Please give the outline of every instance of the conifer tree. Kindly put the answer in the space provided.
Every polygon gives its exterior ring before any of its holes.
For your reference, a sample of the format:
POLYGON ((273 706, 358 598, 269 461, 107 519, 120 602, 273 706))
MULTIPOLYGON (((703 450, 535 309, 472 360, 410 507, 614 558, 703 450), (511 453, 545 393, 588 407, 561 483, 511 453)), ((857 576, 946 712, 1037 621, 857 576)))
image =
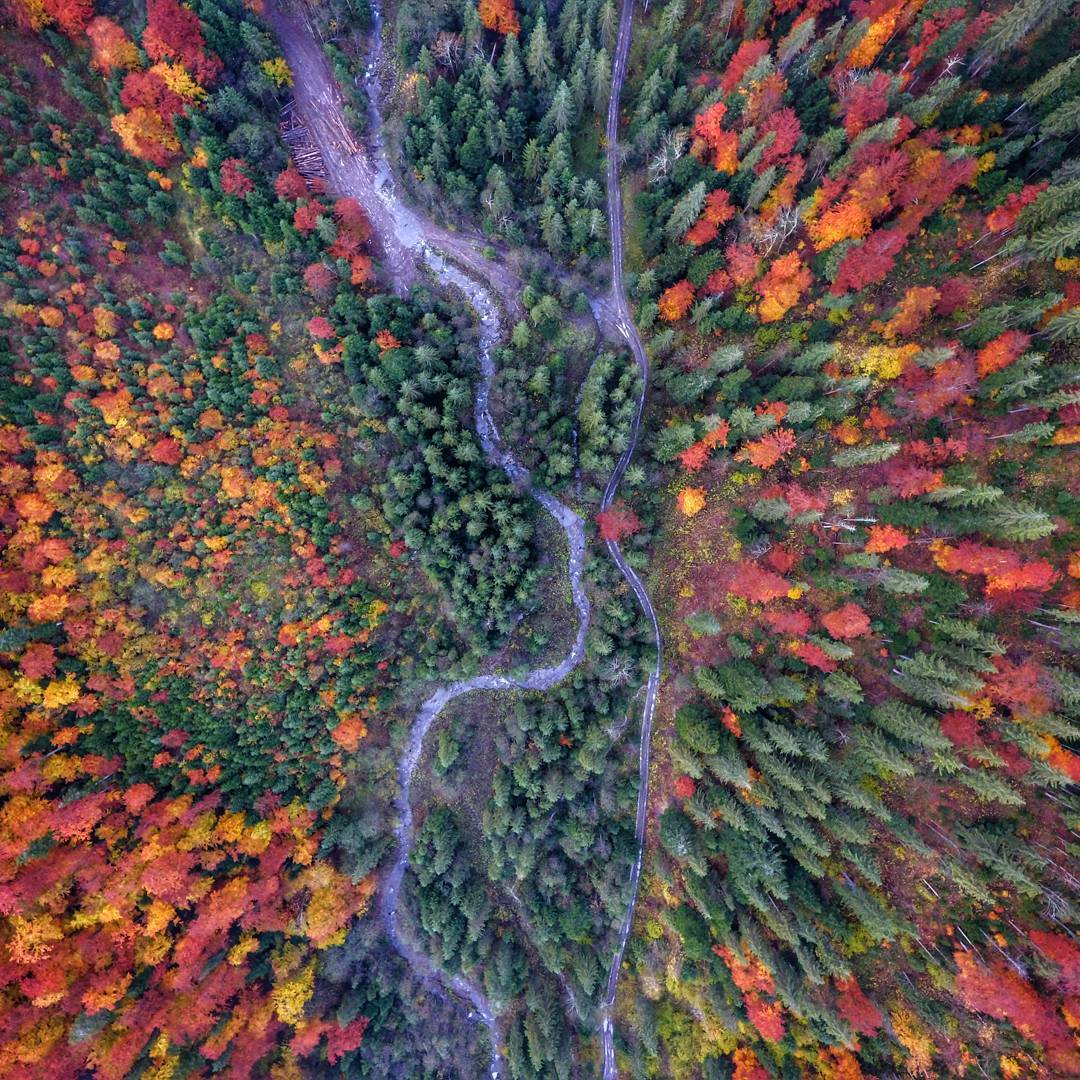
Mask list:
POLYGON ((548 87, 554 71, 554 60, 548 36, 545 19, 542 14, 538 19, 529 37, 526 55, 525 65, 536 93, 543 93, 548 87))

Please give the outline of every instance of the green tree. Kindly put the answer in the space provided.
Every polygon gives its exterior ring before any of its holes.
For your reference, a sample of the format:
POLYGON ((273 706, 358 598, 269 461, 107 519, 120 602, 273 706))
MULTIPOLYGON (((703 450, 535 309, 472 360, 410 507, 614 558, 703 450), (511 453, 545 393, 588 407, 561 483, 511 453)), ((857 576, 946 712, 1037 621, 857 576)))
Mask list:
POLYGON ((542 14, 538 19, 529 37, 525 63, 536 92, 542 92, 547 89, 554 70, 555 63, 548 36, 545 19, 542 14))

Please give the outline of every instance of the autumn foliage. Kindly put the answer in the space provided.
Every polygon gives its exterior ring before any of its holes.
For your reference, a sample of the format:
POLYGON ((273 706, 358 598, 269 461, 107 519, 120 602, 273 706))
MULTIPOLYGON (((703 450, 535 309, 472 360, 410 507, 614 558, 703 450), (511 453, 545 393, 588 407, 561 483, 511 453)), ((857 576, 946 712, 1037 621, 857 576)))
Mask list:
POLYGON ((512 0, 480 0, 478 10, 482 24, 488 29, 504 35, 518 33, 520 29, 519 21, 512 0))
POLYGON ((231 195, 235 195, 242 198, 254 190, 254 183, 245 171, 248 167, 246 162, 240 158, 227 158, 221 165, 219 175, 222 190, 231 195))
POLYGON ((915 1077, 971 1072, 1004 1077, 1080 1075, 1075 1046, 1080 955, 1070 934, 1073 840, 1064 789, 1079 776, 1074 624, 1080 609, 1076 464, 1080 416, 1072 382, 1080 265, 1070 168, 1077 89, 1075 20, 1049 11, 1036 27, 1019 4, 930 5, 892 0, 841 5, 779 2, 686 16, 683 24, 725 40, 721 54, 683 57, 672 75, 660 26, 647 38, 626 137, 642 162, 637 212, 644 260, 640 324, 660 363, 654 460, 669 494, 653 584, 676 614, 663 628, 675 731, 663 763, 676 794, 662 799, 646 934, 635 990, 655 1007, 658 1035, 629 1040, 644 1069, 663 1074, 716 1057, 739 1079, 793 1072, 849 1080, 902 1070, 915 1077), (689 123, 674 105, 650 128, 647 95, 668 81, 697 104, 689 123), (690 163, 678 159, 688 123, 690 163))
POLYGON ((822 616, 822 624, 832 637, 843 640, 864 636, 870 630, 870 621, 864 610, 854 603, 849 603, 822 616))
POLYGON ((746 443, 736 456, 738 460, 743 460, 762 469, 767 469, 777 464, 789 452, 795 448, 796 443, 794 431, 781 427, 755 440, 746 443))
POLYGON ((680 453, 679 460, 686 469, 692 472, 702 468, 715 448, 726 445, 730 427, 726 422, 722 421, 700 439, 688 448, 680 453))
POLYGON ((791 252, 780 257, 773 262, 764 277, 754 285, 762 298, 759 308, 759 317, 763 323, 779 321, 796 304, 811 282, 811 271, 803 265, 797 252, 791 252))
MULTIPOLYGON (((191 1076, 226 1069, 238 1076, 302 1060, 320 1071, 360 1049, 369 1021, 361 1014, 341 1021, 312 1007, 322 956, 369 907, 376 879, 347 873, 325 856, 328 812, 344 784, 343 757, 364 744, 381 674, 372 641, 388 605, 361 580, 344 551, 329 492, 343 470, 337 434, 293 411, 280 329, 157 256, 169 234, 143 216, 138 243, 107 232, 100 218, 76 216, 74 206, 89 206, 99 180, 57 124, 55 157, 31 166, 24 179, 42 198, 10 204, 0 306, 22 329, 7 362, 33 409, 6 397, 0 421, 0 721, 4 736, 0 767, 0 982, 5 1018, 0 1035, 0 1076, 171 1076, 182 1058, 191 1076), (278 694, 304 671, 309 703, 286 710, 278 694), (22 303, 31 281, 35 303, 22 303)), ((122 105, 111 125, 139 158, 165 166, 180 147, 172 124, 219 72, 190 8, 151 3, 144 47, 154 63, 147 69, 119 24, 98 16, 85 25, 96 70, 120 72, 122 105)), ((214 163, 220 189, 244 200, 261 179, 248 161, 228 157, 214 163)), ((169 198, 171 178, 134 160, 117 171, 141 195, 169 198)), ((93 161, 122 161, 105 117, 101 129, 80 120, 113 155, 93 161)), ((366 238, 360 219, 343 206, 340 232, 366 238)))
POLYGON ((708 158, 719 172, 732 173, 738 165, 738 134, 734 131, 724 129, 722 125, 727 111, 726 105, 722 102, 718 102, 695 117, 693 128, 696 153, 708 158))
POLYGON ((134 43, 120 26, 112 20, 104 16, 96 16, 87 24, 86 33, 91 43, 94 64, 103 74, 117 69, 132 70, 139 66, 139 54, 134 43))
POLYGON ((222 65, 218 58, 207 51, 200 21, 194 11, 175 0, 147 0, 147 25, 142 38, 142 46, 153 61, 177 61, 201 87, 210 85, 220 72, 222 65))
MULTIPOLYGON (((439 775, 416 822, 442 821, 404 885, 430 946, 474 977, 496 1005, 513 1076, 560 1075, 594 1059, 562 998, 597 1010, 633 853, 638 749, 652 749, 644 870, 614 1018, 619 1068, 645 1076, 1046 1077, 1080 1076, 1080 949, 1070 931, 1076 888, 1069 785, 1080 781, 1074 653, 1080 612, 1080 404, 1075 391, 1077 29, 1066 4, 780 1, 665 8, 636 20, 619 120, 620 174, 635 202, 630 294, 652 368, 625 501, 598 510, 596 485, 571 481, 572 363, 530 300, 523 316, 546 417, 526 430, 537 482, 578 499, 602 542, 626 541, 659 618, 662 670, 653 741, 638 747, 639 687, 657 654, 632 592, 590 557, 590 654, 564 685, 514 701, 466 848, 493 871, 441 846, 455 814, 436 804, 473 778, 457 718, 436 732, 439 775), (502 886, 512 880, 525 902, 512 914, 502 886)), ((466 639, 501 645, 530 603, 532 504, 488 466, 468 427, 476 354, 470 313, 421 287, 407 299, 381 294, 365 208, 283 162, 276 103, 294 77, 251 10, 148 0, 145 16, 80 0, 14 0, 17 26, 45 33, 2 44, 5 205, 0 223, 0 952, 0 1077, 271 1077, 433 1072, 461 1046, 449 1001, 418 1009, 371 916, 378 871, 393 835, 391 763, 416 684, 473 666, 466 639), (475 623, 445 627, 428 619, 434 590, 480 596, 475 623)), ((461 24, 421 11, 399 75, 416 180, 492 223, 536 189, 548 205, 498 235, 534 237, 589 279, 604 253, 603 172, 593 151, 617 43, 610 4, 517 12, 512 0, 482 0, 461 24)), ((640 388, 624 379, 602 403, 624 421, 640 388)), ((357 26, 342 17, 333 38, 355 60, 357 26)))
POLYGON ((1054 1072, 1063 1076, 1074 1075, 1080 1072, 1080 1053, 1076 1048, 1075 1038, 1064 1018, 1048 1003, 1041 999, 1033 986, 1001 959, 995 958, 988 963, 979 962, 969 951, 958 951, 954 956, 959 972, 957 979, 957 994, 968 1007, 1008 1021, 1041 1048, 1054 1072))
POLYGON ((596 515, 596 519, 601 538, 606 541, 619 541, 625 537, 638 531, 642 528, 642 524, 633 510, 618 499, 612 506, 596 515))
POLYGON ((784 578, 754 562, 747 561, 739 564, 733 569, 730 592, 735 595, 756 603, 765 603, 786 595, 790 586, 784 578))
POLYGON ((665 321, 674 322, 682 318, 688 311, 693 303, 695 292, 693 285, 685 279, 668 288, 662 295, 659 301, 660 314, 665 321))
POLYGON ((736 213, 735 207, 731 205, 729 193, 721 188, 710 193, 706 198, 704 207, 700 218, 686 234, 685 241, 699 247, 717 237, 720 227, 730 220, 736 213))
MULTIPOLYGON (((92 46, 94 65, 102 71, 127 70, 120 98, 126 110, 112 117, 112 128, 128 152, 162 168, 172 163, 181 148, 174 124, 177 116, 198 105, 222 70, 221 60, 207 50, 198 16, 175 0, 151 0, 147 7, 147 24, 140 43, 152 62, 151 68, 141 71, 138 51, 119 25, 105 17, 97 17, 85 27, 92 46)), ((229 193, 246 194, 248 181, 236 169, 227 170, 221 181, 229 193)))
POLYGON ((1020 331, 1010 330, 1003 333, 980 349, 976 357, 977 370, 980 376, 985 376, 1009 366, 1026 350, 1031 340, 1030 336, 1020 331))
POLYGON ((693 487, 684 487, 678 494, 676 501, 679 511, 686 517, 692 517, 699 513, 705 506, 706 498, 704 489, 693 487))

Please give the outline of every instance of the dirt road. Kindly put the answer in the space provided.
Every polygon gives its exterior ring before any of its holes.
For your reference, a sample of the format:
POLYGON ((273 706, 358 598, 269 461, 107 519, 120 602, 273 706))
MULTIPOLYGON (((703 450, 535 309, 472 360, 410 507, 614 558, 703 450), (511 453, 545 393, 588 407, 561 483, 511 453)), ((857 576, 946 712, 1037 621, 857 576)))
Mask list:
MULTIPOLYGON (((550 513, 567 536, 568 573, 577 620, 573 641, 564 658, 555 666, 534 668, 518 677, 488 673, 438 688, 421 705, 398 763, 396 857, 381 889, 379 906, 391 943, 423 980, 442 983, 471 1005, 470 1017, 483 1021, 491 1036, 490 1076, 496 1080, 505 1074, 498 1015, 480 988, 462 976, 443 972, 401 931, 400 891, 410 860, 414 835, 411 784, 428 730, 448 703, 469 693, 518 689, 545 691, 560 682, 582 661, 591 612, 583 581, 586 534, 583 519, 549 494, 533 487, 529 474, 503 443, 488 406, 495 370, 493 350, 503 334, 502 311, 517 312, 522 282, 507 264, 485 258, 483 237, 450 231, 426 219, 402 200, 383 145, 379 86, 382 40, 379 4, 371 4, 375 24, 364 82, 369 104, 369 147, 361 146, 347 126, 342 95, 316 31, 302 6, 286 10, 280 0, 265 10, 293 74, 296 106, 322 156, 330 192, 355 197, 370 219, 385 270, 400 294, 428 274, 465 297, 480 321, 480 373, 474 403, 476 429, 485 455, 550 513)), ((629 876, 630 897, 607 980, 600 1027, 605 1078, 615 1077, 612 1016, 619 972, 631 928, 643 857, 647 802, 650 734, 660 676, 660 632, 646 589, 615 542, 607 542, 608 551, 626 579, 653 629, 658 654, 648 682, 640 736, 640 782, 636 818, 637 855, 629 876)), ((608 114, 608 210, 612 241, 612 295, 589 299, 600 326, 626 340, 648 384, 648 357, 631 319, 623 283, 623 248, 617 138, 619 104, 632 27, 632 0, 624 0, 608 114)), ((605 489, 601 508, 609 507, 638 442, 645 397, 644 387, 632 424, 631 437, 605 489)))

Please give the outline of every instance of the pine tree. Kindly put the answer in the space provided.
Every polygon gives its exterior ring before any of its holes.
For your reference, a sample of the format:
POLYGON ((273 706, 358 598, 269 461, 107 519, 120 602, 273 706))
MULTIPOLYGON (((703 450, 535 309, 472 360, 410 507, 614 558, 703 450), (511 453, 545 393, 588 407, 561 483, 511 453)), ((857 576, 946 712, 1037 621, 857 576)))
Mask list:
POLYGON ((601 48, 593 55, 589 79, 591 103, 593 111, 602 116, 606 111, 611 80, 611 62, 606 48, 601 48))
POLYGON ((1028 232, 1041 226, 1054 222, 1068 211, 1080 208, 1080 178, 1060 184, 1053 185, 1044 191, 1030 204, 1022 210, 1016 222, 1017 229, 1023 232, 1028 232))
POLYGON ((929 749, 948 749, 951 745, 950 740, 942 734, 938 722, 919 709, 895 699, 890 699, 872 709, 870 715, 874 723, 879 727, 901 741, 907 741, 929 749))
POLYGON ((864 446, 849 447, 834 453, 831 460, 833 465, 837 467, 854 467, 879 463, 890 459, 900 452, 901 444, 894 442, 885 442, 864 446))
POLYGON ((1034 106, 1054 93, 1070 79, 1073 73, 1080 64, 1080 53, 1052 67, 1048 72, 1022 90, 1021 95, 1026 103, 1030 106, 1034 106))
POLYGON ((863 696, 862 688, 856 679, 844 672, 838 671, 827 674, 822 683, 822 688, 826 694, 835 700, 852 704, 858 704, 862 702, 863 696))
POLYGON ((463 34, 467 50, 470 54, 478 51, 483 39, 484 27, 477 7, 471 4, 464 6, 463 19, 463 34))
POLYGON ((501 85, 504 91, 509 92, 520 90, 524 85, 525 75, 522 65, 517 35, 510 35, 505 40, 499 63, 499 76, 501 85))
MULTIPOLYGON (((417 70, 429 80, 432 76, 435 70, 434 60, 427 45, 426 44, 421 47, 418 57, 417 64, 417 70)), ((421 101, 421 108, 425 104, 421 101)))
POLYGON ((875 941, 882 942, 890 940, 897 936, 903 925, 893 912, 888 910, 877 896, 858 885, 852 883, 846 888, 839 888, 836 893, 840 902, 875 941))
POLYGON ((560 133, 565 133, 573 123, 574 115, 573 100, 568 86, 565 80, 560 80, 553 96, 551 105, 545 118, 545 123, 549 121, 556 131, 560 133))
POLYGON ((554 68, 554 60, 548 36, 545 19, 542 14, 537 21, 529 37, 525 63, 534 88, 538 92, 543 92, 549 84, 554 68))
POLYGON ((654 113, 659 103, 663 88, 663 81, 659 70, 654 69, 641 86, 638 95, 633 116, 634 123, 639 126, 645 123, 654 113))
POLYGON ((1025 800, 1005 779, 996 773, 977 766, 977 767, 961 771, 957 776, 957 780, 970 790, 974 792, 978 798, 985 802, 997 802, 1013 806, 1023 806, 1025 800))
POLYGON ((656 25, 656 33, 660 41, 667 42, 675 40, 678 34, 680 26, 685 16, 686 10, 684 0, 669 0, 663 9, 656 25))
POLYGON ((618 10, 613 0, 604 0, 597 17, 597 29, 600 36, 600 42, 605 48, 610 49, 614 43, 615 31, 618 21, 618 10))
POLYGON ((1049 338, 1054 341, 1080 341, 1080 307, 1075 307, 1052 319, 1046 326, 1046 332, 1049 338))
POLYGON ((720 748, 719 725, 709 710, 697 705, 687 705, 680 709, 676 716, 676 724, 680 741, 693 751, 708 756, 716 754, 720 748))
POLYGON ((588 97, 589 87, 589 79, 594 51, 591 44, 587 39, 583 39, 579 44, 570 67, 570 72, 569 84, 572 91, 576 108, 580 109, 584 108, 588 97))
POLYGON ((842 63, 847 57, 863 40, 871 28, 872 22, 868 17, 864 17, 850 24, 845 24, 843 20, 839 20, 832 29, 838 30, 846 25, 847 27, 836 53, 838 63, 842 63))
MULTIPOLYGON (((858 729, 853 740, 855 758, 872 774, 911 777, 915 775, 915 768, 904 752, 890 740, 871 728, 866 727, 858 729)), ((893 681, 899 685, 899 677, 894 677, 893 681)))
POLYGON ((1016 4, 1005 9, 984 35, 979 58, 975 62, 974 69, 976 73, 982 71, 991 59, 998 57, 1021 42, 1036 26, 1046 25, 1071 6, 1072 0, 1020 0, 1016 4))
POLYGON ((1046 512, 1022 503, 997 504, 980 522, 981 527, 991 535, 1012 541, 1031 541, 1040 539, 1053 533, 1057 527, 1052 517, 1046 512))
POLYGON ((929 581, 924 575, 894 567, 886 567, 879 571, 881 585, 888 592, 899 595, 908 595, 925 591, 929 585, 929 581))
MULTIPOLYGON (((1026 244, 1037 257, 1049 260, 1059 258, 1080 247, 1080 214, 1074 214, 1035 232, 1026 244)), ((1080 108, 1076 116, 1080 120, 1080 108)))
POLYGON ((687 191, 678 201, 672 210, 665 227, 665 234, 671 241, 681 238, 697 220, 700 215, 705 202, 706 192, 704 181, 700 181, 687 191))
POLYGON ((279 54, 274 44, 267 34, 252 23, 241 21, 238 30, 245 51, 254 59, 260 61, 269 59, 279 54))
POLYGON ((778 49, 778 65, 781 72, 785 72, 797 54, 807 47, 814 39, 816 31, 816 20, 813 15, 796 25, 788 35, 781 40, 778 49))
POLYGON ((1064 137, 1080 130, 1080 97, 1074 97, 1063 105, 1059 106, 1038 126, 1043 136, 1052 135, 1064 137))
POLYGON ((537 139, 533 138, 525 146, 523 154, 522 171, 527 180, 535 180, 539 177, 543 169, 544 159, 543 151, 537 139))
POLYGON ((660 839, 664 847, 675 859, 688 865, 700 875, 705 874, 705 865, 702 857, 698 835, 691 822, 682 811, 674 807, 669 806, 660 817, 660 839))
POLYGON ((562 254, 566 238, 566 225, 562 214, 549 203, 545 203, 541 211, 541 235, 544 242, 551 254, 557 257, 562 254))
POLYGON ((749 39, 755 36, 764 23, 770 11, 771 0, 747 0, 746 7, 744 35, 749 39))
POLYGON ((479 61, 478 66, 478 86, 483 102, 487 105, 492 104, 499 91, 499 78, 493 65, 479 61))
POLYGON ((562 5, 557 24, 557 37, 561 54, 565 58, 572 56, 578 47, 581 36, 580 4, 578 0, 568 0, 562 5))

